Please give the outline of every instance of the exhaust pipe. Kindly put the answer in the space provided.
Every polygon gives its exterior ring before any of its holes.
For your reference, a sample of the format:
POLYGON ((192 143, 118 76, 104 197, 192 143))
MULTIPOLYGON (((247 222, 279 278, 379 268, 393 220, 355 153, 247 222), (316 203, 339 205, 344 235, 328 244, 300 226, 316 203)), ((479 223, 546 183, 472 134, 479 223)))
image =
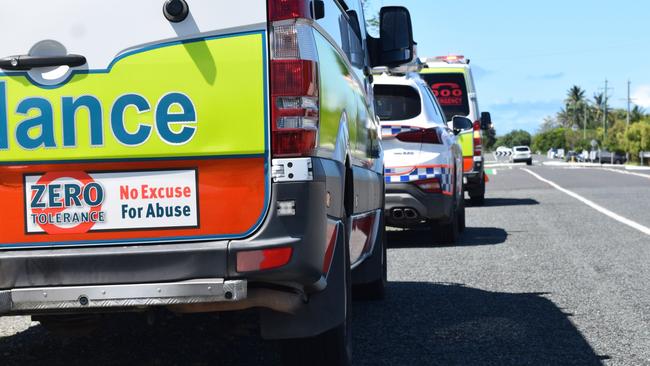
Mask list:
POLYGON ((391 213, 393 218, 399 220, 403 219, 404 217, 404 210, 400 208, 396 208, 398 209, 393 209, 391 213))
POLYGON ((411 208, 405 208, 404 210, 404 214, 407 219, 416 219, 418 216, 418 212, 411 208))

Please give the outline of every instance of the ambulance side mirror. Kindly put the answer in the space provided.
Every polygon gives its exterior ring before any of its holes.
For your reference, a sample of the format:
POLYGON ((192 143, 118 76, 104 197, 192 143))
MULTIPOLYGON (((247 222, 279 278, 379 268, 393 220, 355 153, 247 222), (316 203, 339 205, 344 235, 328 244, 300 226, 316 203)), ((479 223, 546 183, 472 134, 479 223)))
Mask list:
POLYGON ((377 39, 369 37, 368 39, 371 58, 372 67, 382 66, 395 67, 412 61, 414 57, 414 45, 411 17, 407 8, 400 6, 387 6, 380 9, 379 24, 379 29, 380 37, 377 39))
POLYGON ((472 129, 473 127, 472 121, 469 118, 461 116, 454 116, 452 119, 452 128, 455 134, 457 135, 461 132, 463 131, 472 129))
POLYGON ((482 130, 488 130, 492 124, 490 112, 482 112, 481 115, 480 121, 482 130))

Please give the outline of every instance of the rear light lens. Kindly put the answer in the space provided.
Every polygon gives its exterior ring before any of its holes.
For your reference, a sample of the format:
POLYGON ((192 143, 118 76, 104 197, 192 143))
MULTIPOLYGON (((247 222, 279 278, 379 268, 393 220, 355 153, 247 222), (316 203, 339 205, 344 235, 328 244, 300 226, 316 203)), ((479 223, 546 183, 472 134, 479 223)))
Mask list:
POLYGON ((269 17, 270 21, 277 21, 301 18, 310 19, 312 18, 310 6, 310 1, 306 0, 268 0, 269 17))
POLYGON ((427 179, 414 182, 420 189, 426 192, 431 193, 442 193, 442 188, 441 190, 440 182, 438 178, 429 178, 431 179, 427 179))
POLYGON ((271 66, 272 67, 271 74, 272 95, 277 96, 317 96, 316 84, 317 80, 316 70, 317 68, 315 62, 304 60, 273 60, 271 66))
POLYGON ((399 141, 406 142, 417 143, 438 144, 442 143, 439 132, 438 128, 430 128, 428 129, 424 129, 412 131, 403 132, 396 135, 396 137, 399 141))
MULTIPOLYGON (((295 23, 291 24, 272 24, 272 58, 270 68, 270 86, 272 102, 271 114, 272 148, 272 157, 287 157, 308 156, 312 154, 317 145, 319 121, 319 96, 318 65, 316 61, 309 59, 300 59, 302 53, 308 58, 314 58, 313 29, 303 24, 295 23)), ((304 5, 306 1, 270 0, 270 7, 274 6, 284 14, 291 9, 300 9, 299 3, 304 5)))
POLYGON ((295 24, 284 24, 282 25, 277 25, 273 27, 273 36, 272 41, 273 59, 298 59, 300 55, 297 33, 298 29, 295 24))
POLYGON ((474 151, 473 155, 476 156, 480 156, 482 152, 481 126, 479 121, 475 121, 473 125, 473 139, 474 151))
POLYGON ((311 152, 316 143, 317 132, 316 130, 302 129, 293 129, 289 130, 282 130, 274 131, 272 143, 273 155, 277 157, 301 156, 303 152, 311 152))
POLYGON ((237 272, 247 272, 274 269, 286 265, 290 261, 292 254, 292 248, 288 247, 284 247, 282 248, 278 248, 247 251, 242 251, 237 253, 237 272))

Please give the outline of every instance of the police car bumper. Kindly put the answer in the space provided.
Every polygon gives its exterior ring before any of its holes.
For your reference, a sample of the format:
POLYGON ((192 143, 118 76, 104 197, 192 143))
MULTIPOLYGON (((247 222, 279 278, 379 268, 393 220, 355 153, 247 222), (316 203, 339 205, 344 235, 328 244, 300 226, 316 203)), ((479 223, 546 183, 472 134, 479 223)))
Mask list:
POLYGON ((0 314, 33 314, 55 310, 156 306, 211 303, 222 304, 204 310, 235 310, 252 307, 265 307, 289 313, 304 301, 303 294, 321 291, 328 285, 323 270, 325 252, 327 248, 328 217, 332 216, 319 197, 325 197, 328 190, 325 173, 330 181, 337 181, 331 175, 343 175, 344 167, 332 166, 326 169, 315 161, 313 180, 307 182, 272 183, 271 208, 264 222, 254 235, 244 239, 147 245, 88 247, 0 251, 0 314), (286 262, 272 268, 238 268, 239 252, 251 253, 291 247, 291 253, 286 262), (277 202, 294 201, 296 211, 309 214, 285 216, 276 211, 277 202))
POLYGON ((453 204, 453 197, 445 195, 441 193, 428 193, 423 191, 413 184, 409 183, 391 183, 386 185, 385 217, 388 225, 398 227, 410 227, 418 224, 425 220, 431 221, 444 220, 448 220, 453 204))

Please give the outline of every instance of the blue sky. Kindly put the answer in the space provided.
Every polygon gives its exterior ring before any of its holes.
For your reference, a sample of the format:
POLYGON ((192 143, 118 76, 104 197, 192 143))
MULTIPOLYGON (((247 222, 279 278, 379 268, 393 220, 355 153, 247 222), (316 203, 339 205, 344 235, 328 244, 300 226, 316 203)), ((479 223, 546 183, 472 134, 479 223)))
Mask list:
POLYGON ((444 1, 422 0, 370 0, 375 8, 384 5, 402 5, 411 9, 415 39, 418 44, 418 54, 422 57, 451 54, 462 54, 471 59, 481 110, 491 112, 498 135, 504 134, 513 129, 524 129, 534 133, 544 117, 555 114, 562 106, 566 91, 574 84, 585 88, 589 97, 603 89, 605 79, 609 79, 610 106, 625 107, 628 77, 632 82, 632 94, 636 103, 650 110, 650 2, 643 0, 594 1, 578 0, 517 1, 453 0, 444 1))

